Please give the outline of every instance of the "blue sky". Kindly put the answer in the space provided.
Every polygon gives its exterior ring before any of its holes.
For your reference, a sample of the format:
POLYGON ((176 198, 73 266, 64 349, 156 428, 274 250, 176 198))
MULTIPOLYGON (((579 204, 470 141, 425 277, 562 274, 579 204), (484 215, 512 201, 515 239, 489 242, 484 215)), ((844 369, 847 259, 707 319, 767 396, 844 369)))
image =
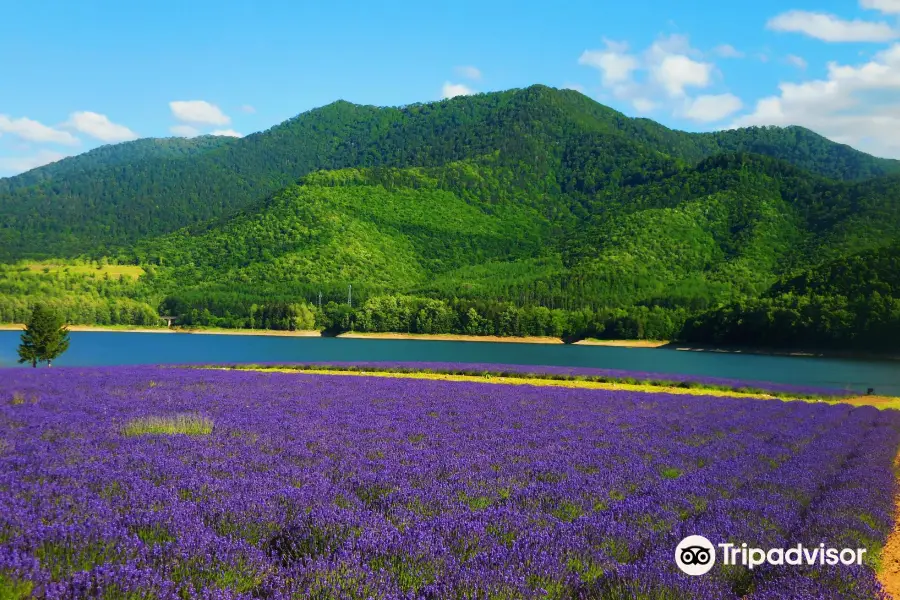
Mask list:
POLYGON ((340 99, 366 104, 395 105, 440 99, 447 94, 498 90, 540 83, 576 89, 629 115, 649 117, 675 128, 697 131, 752 124, 803 124, 831 138, 882 156, 900 157, 900 77, 900 1, 759 0, 747 3, 700 0, 685 3, 654 0, 534 3, 458 0, 452 3, 263 1, 242 3, 200 0, 141 2, 45 0, 6 4, 0 47, 0 177, 107 143, 129 139, 201 133, 246 134, 262 130, 303 111, 340 99))

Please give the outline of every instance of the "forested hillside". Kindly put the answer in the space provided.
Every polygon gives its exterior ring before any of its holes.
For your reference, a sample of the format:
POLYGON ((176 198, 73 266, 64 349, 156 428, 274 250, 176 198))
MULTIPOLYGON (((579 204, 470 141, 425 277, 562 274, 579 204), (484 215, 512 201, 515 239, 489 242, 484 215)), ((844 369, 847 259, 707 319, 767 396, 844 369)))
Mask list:
POLYGON ((171 159, 188 158, 234 142, 234 138, 206 135, 193 138, 148 138, 116 144, 105 145, 73 157, 68 157, 42 167, 36 168, 14 177, 0 178, 0 194, 9 194, 11 191, 44 183, 63 183, 67 178, 92 173, 103 169, 159 159, 171 159))
POLYGON ((875 158, 801 128, 755 128, 700 134, 673 131, 645 119, 630 119, 576 92, 537 87, 397 108, 374 108, 340 102, 303 114, 268 131, 242 139, 144 140, 103 148, 0 182, 0 256, 7 261, 47 257, 64 265, 50 270, 24 262, 0 268, 0 321, 21 321, 35 298, 55 303, 73 322, 151 324, 159 313, 175 316, 185 325, 516 335, 676 339, 719 344, 895 349, 898 319, 897 248, 900 243, 900 175, 896 161, 875 158), (138 280, 119 279, 106 271, 105 262, 142 265, 145 272, 138 280))
POLYGON ((852 348, 873 351, 896 351, 900 343, 900 243, 894 245, 830 261, 790 278, 780 281, 761 297, 744 299, 718 307, 689 319, 681 335, 686 341, 749 346, 845 349, 852 348))
POLYGON ((557 201, 561 191, 584 198, 606 185, 628 185, 724 151, 747 151, 785 159, 805 169, 834 178, 853 180, 897 171, 897 162, 874 158, 800 128, 751 128, 702 135, 677 132, 645 119, 630 119, 574 91, 535 87, 396 108, 361 106, 341 101, 302 114, 271 129, 242 139, 146 140, 102 148, 0 182, 0 260, 31 257, 115 254, 138 240, 230 214, 263 199, 314 170, 373 166, 428 167, 499 152, 505 162, 529 168, 548 182, 557 201))

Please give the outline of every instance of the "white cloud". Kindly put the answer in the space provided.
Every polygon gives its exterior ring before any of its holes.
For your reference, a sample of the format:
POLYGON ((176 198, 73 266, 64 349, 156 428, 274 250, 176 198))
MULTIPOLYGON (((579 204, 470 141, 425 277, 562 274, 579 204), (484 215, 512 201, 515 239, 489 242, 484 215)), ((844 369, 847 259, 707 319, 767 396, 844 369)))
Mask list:
POLYGON ((482 74, 480 70, 473 66, 457 66, 454 70, 457 75, 464 78, 476 81, 480 80, 482 78, 482 74))
POLYGON ((224 130, 215 130, 211 132, 211 135, 218 136, 236 137, 237 138, 243 137, 244 135, 232 129, 226 129, 224 130))
POLYGON ((8 176, 15 175, 65 158, 69 155, 49 150, 41 150, 36 155, 17 157, 0 157, 0 173, 4 173, 8 176))
POLYGON ((895 135, 900 128, 900 44, 896 44, 876 55, 871 61, 854 66, 832 62, 828 64, 827 78, 797 83, 780 83, 779 94, 758 100, 753 112, 738 118, 731 124, 735 127, 757 125, 799 125, 807 127, 835 141, 846 143, 877 155, 900 158, 900 139, 895 135))
POLYGON ((683 96, 687 87, 707 87, 710 82, 713 66, 712 64, 698 62, 684 55, 677 54, 665 56, 660 63, 651 68, 652 77, 661 85, 670 96, 683 96))
POLYGON ((88 111, 73 112, 66 125, 78 131, 105 142, 119 142, 137 139, 138 135, 127 127, 110 121, 106 115, 88 111))
POLYGON ((240 106, 241 111, 248 114, 252 114, 256 112, 256 108, 251 105, 247 104, 240 106))
POLYGON ((877 10, 886 14, 896 14, 900 13, 900 0, 861 0, 860 4, 862 8, 877 10))
POLYGON ((847 21, 830 14, 796 10, 792 10, 776 16, 768 21, 767 28, 777 31, 799 33, 828 42, 883 42, 897 38, 899 33, 886 23, 859 20, 847 21))
POLYGON ((628 52, 627 44, 604 39, 606 48, 602 50, 586 50, 579 58, 578 63, 595 68, 601 72, 601 83, 618 98, 626 100, 657 95, 662 92, 671 97, 683 97, 686 87, 706 87, 710 82, 714 65, 691 58, 700 56, 699 52, 691 47, 687 36, 672 35, 658 39, 640 56, 628 52), (647 80, 640 84, 634 76, 642 71, 648 74, 647 80))
POLYGON ((199 130, 191 126, 187 125, 177 125, 170 127, 170 132, 175 135, 181 137, 195 137, 200 134, 199 130))
POLYGON ((685 35, 677 34, 669 34, 671 35, 659 37, 645 52, 645 59, 653 63, 657 63, 667 56, 674 55, 686 55, 698 59, 702 58, 703 54, 698 50, 693 48, 690 44, 689 38, 685 35))
POLYGON ((601 50, 585 50, 578 60, 579 64, 593 67, 601 71, 603 85, 609 87, 629 81, 633 72, 639 68, 640 64, 636 57, 627 53, 627 45, 622 43, 609 40, 604 40, 607 49, 601 50))
POLYGON ((69 132, 58 130, 31 119, 25 117, 13 119, 6 115, 0 114, 0 133, 6 133, 11 134, 25 141, 43 143, 53 143, 67 145, 77 145, 81 142, 69 132))
POLYGON ((221 126, 230 124, 230 118, 225 114, 221 110, 218 106, 202 100, 193 100, 191 101, 173 101, 169 103, 170 108, 175 118, 181 121, 189 123, 215 125, 221 126))
MULTIPOLYGON (((691 46, 688 36, 675 34, 660 37, 641 53, 630 53, 627 44, 604 39, 606 48, 599 50, 587 50, 579 57, 579 64, 599 69, 603 86, 617 100, 629 103, 637 113, 647 113, 661 109, 666 109, 677 116, 683 117, 691 101, 688 95, 689 89, 703 89, 710 86, 716 73, 715 65, 702 60, 703 54, 691 46)), ((712 98, 717 98, 720 104, 715 106, 715 114, 722 114, 727 96, 731 107, 737 98, 728 94, 701 97, 699 108, 706 108, 707 114, 711 109, 712 98)), ((736 57, 739 52, 730 46, 719 46, 718 53, 736 57)))
POLYGON ((807 68, 808 64, 806 60, 799 56, 795 55, 787 55, 786 59, 788 63, 802 70, 807 68))
POLYGON ((684 117, 697 122, 707 123, 719 121, 739 111, 743 106, 742 101, 736 96, 729 93, 715 95, 701 95, 687 103, 683 113, 684 117))
POLYGON ((742 58, 746 55, 744 53, 738 50, 729 44, 722 44, 713 49, 713 54, 723 58, 742 58))
POLYGON ((447 99, 463 95, 471 95, 477 92, 464 84, 455 84, 448 81, 443 84, 442 91, 442 99, 447 99))
POLYGON ((633 107, 640 113, 648 113, 653 111, 658 108, 658 104, 647 98, 637 97, 639 98, 634 98, 631 102, 633 107))

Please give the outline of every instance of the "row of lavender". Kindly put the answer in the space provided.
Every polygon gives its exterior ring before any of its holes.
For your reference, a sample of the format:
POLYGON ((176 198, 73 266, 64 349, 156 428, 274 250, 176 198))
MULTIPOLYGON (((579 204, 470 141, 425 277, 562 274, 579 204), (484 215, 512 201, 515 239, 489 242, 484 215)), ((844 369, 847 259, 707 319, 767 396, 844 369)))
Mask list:
POLYGON ((617 380, 689 383, 733 389, 752 389, 775 393, 783 393, 808 396, 837 397, 853 395, 857 393, 851 390, 813 386, 805 386, 753 380, 743 380, 685 374, 649 372, 582 367, 535 365, 513 365, 494 363, 408 362, 379 362, 375 361, 345 362, 331 362, 283 363, 259 363, 260 366, 275 367, 275 366, 300 367, 329 366, 344 368, 357 367, 361 368, 410 370, 439 372, 504 373, 516 373, 528 375, 553 375, 573 377, 599 377, 617 380))
POLYGON ((753 570, 719 567, 702 577, 683 576, 672 561, 675 544, 688 534, 764 547, 820 544, 866 548, 875 556, 891 525, 895 482, 890 465, 900 442, 900 413, 851 406, 438 381, 140 367, 10 371, 0 385, 0 591, 44 598, 659 598, 877 598, 882 595, 871 567, 773 567, 753 570), (204 415, 215 423, 207 436, 124 436, 123 427, 136 418, 186 413, 204 415))

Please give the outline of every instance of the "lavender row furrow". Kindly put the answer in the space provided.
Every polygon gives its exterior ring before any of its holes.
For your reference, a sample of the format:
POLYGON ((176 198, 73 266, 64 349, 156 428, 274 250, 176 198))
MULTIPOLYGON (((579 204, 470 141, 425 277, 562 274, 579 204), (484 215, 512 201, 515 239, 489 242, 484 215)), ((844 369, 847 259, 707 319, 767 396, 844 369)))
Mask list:
POLYGON ((587 389, 314 374, 140 367, 96 369, 16 370, 0 383, 0 590, 15 598, 248 598, 685 598, 860 598, 881 593, 871 563, 858 568, 764 568, 752 573, 718 568, 702 578, 684 575, 673 562, 674 546, 687 534, 769 547, 801 543, 863 544, 876 554, 892 524, 895 487, 891 465, 900 442, 900 413, 840 405, 587 389), (139 429, 160 421, 171 427, 191 421, 210 426, 186 433, 139 429))

